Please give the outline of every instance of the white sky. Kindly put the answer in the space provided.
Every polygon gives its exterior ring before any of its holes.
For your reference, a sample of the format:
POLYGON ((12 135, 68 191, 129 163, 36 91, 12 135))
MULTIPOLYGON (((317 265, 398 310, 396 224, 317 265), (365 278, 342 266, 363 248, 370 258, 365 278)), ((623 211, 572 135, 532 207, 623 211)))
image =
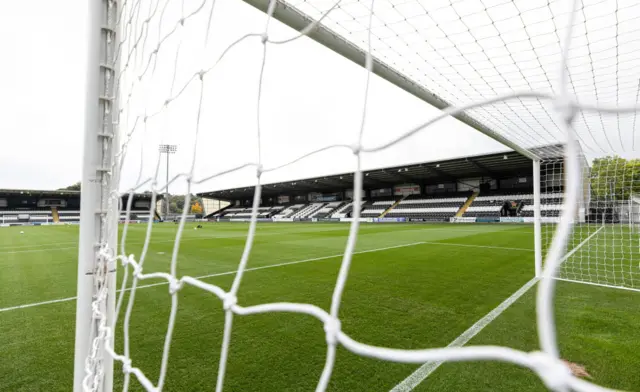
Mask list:
MULTIPOLYGON (((72 184, 81 178, 86 70, 87 31, 85 1, 57 2, 34 0, 6 3, 0 16, 0 42, 4 55, 0 67, 0 106, 3 110, 0 188, 54 189, 72 184)), ((284 163, 317 148, 338 143, 353 144, 359 130, 366 74, 364 69, 307 38, 283 45, 269 45, 264 79, 261 118, 263 164, 268 167, 284 163)), ((258 38, 252 38, 233 48, 222 62, 205 77, 195 170, 197 179, 257 159, 256 121, 258 80, 262 48, 258 38)), ((199 69, 209 67, 228 45, 247 33, 262 31, 266 16, 239 0, 217 0, 207 47, 204 43, 209 6, 163 43, 156 64, 135 87, 121 131, 130 132, 135 115, 154 113, 170 95, 172 75, 176 71, 175 91, 199 69)), ((178 99, 147 123, 147 130, 137 127, 129 147, 122 183, 123 190, 137 182, 142 153, 142 178, 154 176, 158 143, 178 144, 178 153, 171 158, 171 175, 188 171, 193 155, 199 83, 192 83, 178 99)), ((389 166, 507 150, 503 146, 454 119, 447 119, 392 148, 364 157, 364 168, 389 166)), ((439 111, 374 75, 371 82, 364 145, 380 144, 437 115, 439 111)), ((354 170, 354 157, 346 150, 330 150, 263 177, 265 183, 354 170)), ((498 125, 531 145, 546 141, 536 137, 537 128, 553 124, 540 104, 531 111, 511 117, 512 122, 498 125)), ((197 186, 195 192, 254 184, 253 171, 245 170, 197 186)), ((159 36, 157 23, 135 53, 129 69, 138 75, 145 67, 159 36)), ((586 129, 592 148, 599 148, 613 115, 604 120, 586 116, 585 120, 603 127, 586 129)), ((607 68, 601 82, 599 73, 579 63, 576 74, 610 85, 611 77, 624 72, 607 68)), ((612 142, 623 149, 635 138, 635 115, 612 142)), ((163 36, 180 16, 179 2, 173 1, 163 14, 163 36)), ((269 29, 271 38, 287 38, 297 33, 273 20, 269 29)), ((580 43, 599 41, 585 33, 585 27, 576 29, 578 46, 573 56, 578 59, 585 54, 580 43)), ((496 84, 500 93, 523 78, 504 68, 504 82, 496 84)), ((483 82, 475 93, 492 94, 480 67, 467 75, 483 82)), ((448 81, 437 79, 444 68, 425 63, 422 73, 439 83, 448 81)), ((510 19, 508 11, 488 7, 488 20, 510 19)), ((530 5, 531 11, 544 18, 549 10, 532 1, 519 3, 530 5)), ((424 49, 425 56, 436 52, 440 57, 433 64, 440 64, 444 50, 432 39, 434 47, 424 49)), ((441 23, 439 34, 449 38, 456 34, 453 24, 441 23)), ((529 109, 517 105, 511 108, 497 106, 488 109, 490 114, 529 109)), ((553 61, 546 63, 541 53, 526 47, 540 58, 539 70, 556 67, 553 61)), ((375 36, 384 38, 387 26, 376 18, 375 36)), ((338 12, 326 21, 331 26, 346 25, 338 12)), ((156 0, 140 0, 143 17, 156 0)), ((556 41, 544 41, 538 49, 557 50, 556 41)), ((634 32, 637 24, 620 22, 621 28, 634 32)), ((183 181, 171 187, 172 194, 185 190, 183 181)), ((184 9, 191 10, 200 0, 186 0, 184 9)), ((510 66, 495 60, 494 71, 510 66)), ((624 64, 623 54, 615 53, 616 64, 624 64)), ((415 73, 419 68, 396 64, 401 68, 415 73)), ((164 160, 157 175, 165 179, 164 160)), ((547 78, 539 80, 541 89, 548 85, 547 78)), ((621 18, 640 13, 626 10, 621 18)), ((636 86, 624 92, 635 97, 636 86)), ((606 30, 596 20, 595 31, 606 30)), ((378 55, 385 55, 384 47, 377 47, 378 55)), ((407 33, 406 40, 419 39, 407 33)), ((597 9, 586 9, 587 17, 597 9)), ((634 72, 624 75, 635 80, 634 72)), ((318 0, 325 7, 332 3, 318 0)), ((504 53, 495 52, 496 60, 504 53)), ((615 15, 602 10, 604 16, 615 15)), ((367 16, 360 11, 359 20, 367 16)))
MULTIPOLYGON (((34 1, 6 3, 0 16, 0 42, 4 55, 0 66, 1 106, 3 110, 0 188, 56 189, 78 181, 81 177, 86 45, 86 9, 77 2, 34 1)), ((270 48, 265 73, 262 115, 263 159, 265 166, 279 164, 319 147, 335 143, 352 143, 357 135, 361 112, 365 74, 364 69, 306 38, 290 44, 270 48)), ((243 163, 256 160, 256 102, 261 46, 257 39, 240 45, 215 72, 206 86, 196 171, 199 177, 243 163)), ((451 118, 405 143, 381 153, 365 157, 366 168, 439 159, 506 149, 500 145, 451 118)), ((386 140, 435 115, 437 110, 375 76, 371 84, 365 143, 386 140)), ((145 173, 152 176, 157 146, 160 141, 179 144, 178 152, 171 160, 171 174, 187 171, 192 155, 195 100, 186 98, 180 110, 171 110, 167 117, 173 129, 168 132, 159 125, 152 129, 170 135, 161 139, 147 135, 147 148, 145 173)), ((242 35, 259 30, 264 23, 265 15, 237 0, 218 0, 208 58, 218 56, 222 49, 242 35)), ((353 170, 353 157, 345 149, 324 153, 265 177, 269 182, 353 170)), ((197 191, 252 184, 253 174, 246 170, 203 185, 197 191)), ((122 186, 129 186, 136 181, 140 144, 133 140, 122 186)), ((271 36, 290 37, 295 32, 274 21, 271 36)), ((156 82, 163 100, 168 96, 168 86, 156 82)), ((174 66, 168 57, 159 57, 170 68, 174 66)), ((196 69, 190 63, 183 67, 191 73, 196 69)), ((183 183, 171 190, 176 193, 183 183)), ((163 162, 160 177, 165 175, 163 162)))

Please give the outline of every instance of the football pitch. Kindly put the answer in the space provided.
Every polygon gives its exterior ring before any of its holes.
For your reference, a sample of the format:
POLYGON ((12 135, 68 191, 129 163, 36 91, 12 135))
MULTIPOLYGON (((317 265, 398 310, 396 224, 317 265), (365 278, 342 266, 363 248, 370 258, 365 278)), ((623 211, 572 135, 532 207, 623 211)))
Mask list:
MULTIPOLYGON (((539 350, 535 316, 533 226, 514 224, 362 224, 340 311, 342 330, 357 341, 372 345, 406 349, 485 344, 506 346, 525 351, 539 350), (484 317, 510 297, 512 303, 493 318, 484 317), (527 284, 532 287, 519 297, 513 294, 527 284), (482 328, 469 329, 480 320, 482 328)), ((78 226, 2 227, 0 239, 0 391, 68 391, 72 390, 78 226)), ((640 296, 638 292, 559 281, 556 298, 557 331, 562 358, 583 365, 598 385, 624 390, 640 390, 640 296)), ((277 302, 309 303, 328 311, 348 233, 348 224, 320 223, 260 223, 257 229, 254 245, 238 295, 238 304, 245 306, 277 302)), ((325 362, 326 344, 322 322, 307 315, 291 313, 269 313, 234 317, 224 391, 314 391, 325 362)), ((494 362, 447 363, 440 365, 398 364, 358 356, 339 346, 329 391, 542 391, 547 389, 533 372, 510 364, 494 362)), ((171 346, 165 391, 210 391, 215 389, 224 318, 221 302, 214 295, 188 285, 180 291, 178 313, 171 346)), ((205 223, 202 230, 194 230, 196 223, 186 223, 178 258, 178 276, 188 275, 229 290, 244 247, 248 225, 241 223, 205 223)), ((144 280, 137 291, 130 329, 132 365, 139 368, 155 383, 158 377, 171 300, 166 280, 144 280)), ((177 224, 155 224, 144 272, 168 272, 177 224)), ((143 244, 146 225, 130 225, 125 252, 139 256, 143 244)), ((116 328, 116 351, 122 352, 122 325, 116 328)), ((116 362, 116 390, 122 390, 121 364, 116 362)), ((129 391, 143 390, 133 377, 129 391)), ((574 238, 571 247, 582 243, 574 238)))

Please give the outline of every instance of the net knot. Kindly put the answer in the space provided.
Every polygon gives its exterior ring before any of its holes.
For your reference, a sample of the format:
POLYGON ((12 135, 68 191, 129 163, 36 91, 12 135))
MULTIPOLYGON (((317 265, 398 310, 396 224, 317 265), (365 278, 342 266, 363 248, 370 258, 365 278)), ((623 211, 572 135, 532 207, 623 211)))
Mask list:
POLYGON ((107 246, 109 245, 105 243, 101 244, 100 243, 98 255, 101 257, 108 260, 113 258, 113 250, 107 246))
POLYGON ((134 267, 133 270, 133 276, 139 279, 140 278, 142 274, 142 270, 143 270, 141 266, 134 262, 131 262, 131 265, 132 263, 134 267))
POLYGON ((341 329, 341 323, 339 319, 335 318, 329 318, 324 324, 324 329, 326 334, 326 338, 327 344, 331 345, 335 345, 337 342, 337 335, 341 329))
POLYGON ((563 120, 568 124, 570 124, 577 113, 578 107, 570 99, 560 98, 555 100, 554 104, 556 109, 561 115, 563 120))
POLYGON ((562 361, 547 354, 542 352, 534 352, 530 354, 530 356, 534 363, 534 369, 548 389, 556 391, 566 391, 568 378, 571 377, 571 371, 562 361))
POLYGON ((178 292, 183 286, 183 284, 182 280, 177 280, 179 279, 172 278, 169 284, 169 293, 172 295, 178 292))
POLYGON ((229 310, 234 306, 237 304, 237 297, 231 293, 227 293, 229 294, 226 294, 223 300, 223 308, 225 311, 229 310))
POLYGON ((258 179, 260 176, 261 178, 261 174, 263 173, 264 168, 262 164, 258 164, 257 167, 256 171, 258 179))
POLYGON ((132 363, 131 359, 127 358, 126 357, 123 361, 122 369, 123 373, 127 374, 132 372, 132 363))
POLYGON ((134 256, 135 255, 131 254, 127 257, 122 257, 122 265, 123 267, 128 265, 132 263, 133 260, 134 262, 134 256))
POLYGON ((352 144, 351 148, 354 155, 358 155, 361 151, 362 147, 360 143, 357 143, 353 145, 352 144))
POLYGON ((268 35, 265 31, 261 36, 261 40, 262 44, 266 44, 266 43, 268 40, 268 35))

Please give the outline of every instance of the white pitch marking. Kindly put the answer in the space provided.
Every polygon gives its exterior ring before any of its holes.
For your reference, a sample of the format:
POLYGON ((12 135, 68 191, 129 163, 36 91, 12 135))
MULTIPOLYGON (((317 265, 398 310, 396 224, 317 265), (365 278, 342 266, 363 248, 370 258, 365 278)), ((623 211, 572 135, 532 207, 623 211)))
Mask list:
MULTIPOLYGON (((500 249, 526 251, 531 251, 533 250, 522 248, 496 247, 490 246, 466 244, 458 244, 435 242, 428 242, 422 241, 413 243, 387 247, 373 249, 369 250, 354 252, 354 254, 359 254, 368 253, 391 249, 425 244, 434 245, 440 245, 461 246, 481 248, 500 249)), ((246 271, 251 271, 289 265, 334 258, 343 256, 343 253, 334 255, 282 263, 251 268, 246 269, 246 271)), ((76 297, 65 298, 40 302, 4 308, 0 308, 0 312, 32 307, 36 306, 68 301, 75 300, 76 297)), ((238 272, 235 270, 226 272, 194 277, 197 279, 228 275, 238 272)), ((138 286, 138 288, 144 288, 157 286, 167 284, 166 282, 161 282, 147 285, 138 286)), ((159 252, 161 255, 163 252, 159 252)))
MULTIPOLYGON (((505 310, 531 288, 539 279, 534 277, 517 291, 489 313, 473 325, 447 346, 450 347, 460 347, 465 344, 496 318, 505 310)), ((443 362, 427 362, 420 367, 404 380, 393 388, 390 392, 410 392, 438 368, 443 362)), ((602 226, 575 247, 561 259, 559 264, 561 264, 599 232, 605 226, 602 226)), ((467 247, 472 245, 463 245, 467 247)))
MULTIPOLYGON (((538 282, 538 278, 534 277, 513 294, 486 315, 479 320, 449 344, 447 347, 460 347, 464 345, 501 314, 505 310, 509 307, 538 282)), ((442 363, 440 360, 435 362, 428 362, 424 364, 404 380, 393 388, 390 392, 407 392, 411 391, 437 369, 442 363)))
MULTIPOLYGON (((303 263, 340 257, 344 254, 334 254, 336 255, 325 256, 301 260, 286 262, 258 267, 248 268, 244 271, 253 271, 283 266, 303 263)), ((56 303, 66 302, 74 300, 78 297, 67 297, 69 298, 64 298, 40 302, 21 305, 4 308, 0 308, 0 312, 4 312, 9 311, 56 303)), ((399 245, 355 252, 353 254, 361 254, 412 246, 421 245, 425 242, 416 242, 412 243, 399 245)), ((195 277, 197 279, 201 279, 234 274, 238 271, 236 270, 231 271, 206 275, 195 277)), ((152 284, 138 286, 137 289, 166 285, 168 282, 160 282, 152 284)), ((125 290, 129 291, 130 287, 125 290)), ((118 290, 119 293, 122 290, 118 290)))
POLYGON ((491 249, 501 249, 506 250, 523 251, 534 252, 534 249, 524 248, 507 247, 495 246, 482 245, 468 244, 455 243, 437 242, 424 242, 425 244, 436 245, 440 245, 462 247, 484 248, 491 249))
MULTIPOLYGON (((0 247, 0 254, 14 254, 23 253, 46 252, 59 251, 63 250, 78 249, 77 245, 72 247, 58 247, 42 249, 34 249, 18 250, 2 251, 0 247)), ((246 237, 246 233, 236 235, 232 236, 201 236, 185 238, 181 238, 180 242, 198 240, 202 241, 209 239, 225 239, 242 238, 246 237)), ((271 236, 284 234, 288 234, 288 232, 273 232, 269 233, 263 233, 259 236, 271 236)), ((152 241, 155 243, 172 243, 176 242, 174 237, 173 239, 152 241)), ((127 245, 143 245, 143 242, 128 242, 127 245)), ((40 245, 34 245, 35 248, 40 245)), ((3 249, 11 249, 10 247, 3 249)))

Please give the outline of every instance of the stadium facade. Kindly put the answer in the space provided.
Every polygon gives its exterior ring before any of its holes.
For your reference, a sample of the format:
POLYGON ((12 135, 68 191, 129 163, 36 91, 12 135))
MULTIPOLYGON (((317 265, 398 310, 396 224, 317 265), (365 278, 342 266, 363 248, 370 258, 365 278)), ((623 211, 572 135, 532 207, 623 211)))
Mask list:
MULTIPOLYGON (((67 224, 80 224, 80 191, 64 190, 49 191, 45 190, 13 190, 5 189, 0 191, 0 226, 67 224)), ((155 220, 161 219, 155 209, 151 207, 151 193, 133 194, 132 208, 128 218, 132 222, 146 221, 151 217, 155 220)), ((127 206, 129 194, 121 197, 121 206, 127 206)), ((126 212, 121 211, 120 221, 124 221, 126 217, 126 212)))
MULTIPOLYGON (((360 216, 364 222, 533 222, 533 200, 534 178, 532 160, 516 151, 507 152, 473 156, 453 159, 369 170, 363 172, 363 201, 360 216)), ((353 188, 354 172, 296 180, 263 185, 258 216, 259 221, 351 221, 353 213, 353 188)), ((563 158, 556 155, 548 154, 546 168, 552 168, 542 174, 542 220, 549 222, 557 221, 562 207, 563 188, 563 158)), ((208 220, 229 221, 245 221, 250 220, 254 186, 199 193, 199 197, 227 201, 229 205, 206 216, 208 220)), ((554 148, 548 147, 537 152, 558 151, 554 148)), ((582 219, 586 219, 587 212, 581 211, 582 219)), ((586 188, 583 196, 588 198, 589 192, 586 188)))

